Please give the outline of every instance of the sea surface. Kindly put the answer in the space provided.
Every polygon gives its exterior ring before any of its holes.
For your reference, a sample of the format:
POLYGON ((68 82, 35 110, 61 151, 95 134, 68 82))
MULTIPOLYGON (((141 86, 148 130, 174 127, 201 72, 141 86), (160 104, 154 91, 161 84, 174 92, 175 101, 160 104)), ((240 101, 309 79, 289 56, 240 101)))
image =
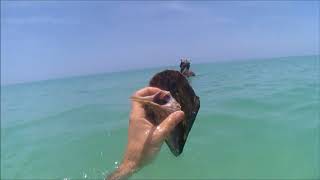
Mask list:
MULTIPOLYGON (((320 107, 320 56, 293 57, 223 62, 203 64, 192 64, 191 69, 198 75, 189 80, 201 101, 201 107, 181 157, 174 157, 170 152, 168 147, 164 144, 158 157, 151 165, 147 166, 133 176, 133 179, 279 179, 320 179, 320 121, 319 117, 320 107)), ((20 84, 1 86, 1 179, 96 179, 102 179, 119 165, 127 140, 128 115, 130 110, 129 97, 135 91, 147 85, 150 78, 156 73, 167 68, 176 69, 178 67, 160 67, 151 69, 129 71, 20 84)))

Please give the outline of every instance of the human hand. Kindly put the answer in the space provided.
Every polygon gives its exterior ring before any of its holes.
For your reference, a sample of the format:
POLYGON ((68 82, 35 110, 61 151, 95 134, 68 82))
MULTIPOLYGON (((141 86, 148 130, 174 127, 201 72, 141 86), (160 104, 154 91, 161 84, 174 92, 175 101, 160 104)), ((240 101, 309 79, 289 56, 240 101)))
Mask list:
MULTIPOLYGON (((184 116, 184 111, 177 111, 172 113, 158 125, 151 124, 152 120, 147 119, 145 111, 142 104, 136 101, 132 101, 132 106, 129 123, 128 136, 128 141, 126 151, 123 158, 122 162, 117 170, 106 178, 110 180, 121 179, 126 179, 132 175, 133 173, 149 163, 154 159, 160 150, 163 143, 166 138, 176 125, 183 120, 184 116)), ((142 97, 154 95, 162 90, 157 88, 151 87, 146 87, 134 93, 134 96, 138 96, 142 97)))

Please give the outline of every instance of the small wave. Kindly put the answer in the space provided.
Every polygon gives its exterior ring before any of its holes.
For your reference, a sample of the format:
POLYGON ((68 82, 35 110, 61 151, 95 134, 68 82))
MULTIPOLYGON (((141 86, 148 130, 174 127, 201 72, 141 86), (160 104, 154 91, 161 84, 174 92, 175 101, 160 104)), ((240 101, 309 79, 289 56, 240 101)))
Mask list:
POLYGON ((305 112, 309 110, 310 111, 315 110, 315 113, 318 107, 319 109, 319 103, 315 101, 314 102, 310 101, 311 102, 307 101, 306 102, 302 102, 295 104, 291 104, 293 105, 289 106, 288 111, 293 112, 305 112))
POLYGON ((88 105, 84 105, 77 107, 71 108, 67 110, 53 114, 49 114, 46 116, 41 118, 29 120, 26 122, 20 123, 13 126, 8 127, 4 129, 3 128, 4 132, 10 134, 10 132, 12 132, 16 131, 30 127, 39 127, 44 124, 51 123, 57 123, 58 119, 65 123, 69 121, 75 122, 75 119, 88 116, 93 115, 100 112, 101 113, 108 114, 109 111, 110 113, 110 106, 107 104, 86 104, 88 105))

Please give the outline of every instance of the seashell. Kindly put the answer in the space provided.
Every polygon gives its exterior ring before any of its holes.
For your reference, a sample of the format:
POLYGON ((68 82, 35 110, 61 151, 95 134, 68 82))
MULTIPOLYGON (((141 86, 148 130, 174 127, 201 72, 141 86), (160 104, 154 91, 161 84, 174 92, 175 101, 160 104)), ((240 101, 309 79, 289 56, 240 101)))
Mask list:
POLYGON ((199 98, 195 93, 193 89, 186 78, 179 71, 171 70, 167 70, 160 72, 153 76, 149 83, 150 86, 159 88, 163 90, 156 94, 157 95, 142 98, 136 97, 132 98, 144 104, 144 108, 146 112, 147 117, 152 120, 152 123, 157 124, 161 123, 167 116, 173 112, 180 110, 184 111, 185 117, 183 121, 179 123, 169 135, 167 139, 166 138, 166 143, 173 154, 176 156, 180 155, 183 151, 184 146, 187 140, 188 135, 192 127, 200 107, 200 102, 199 98))

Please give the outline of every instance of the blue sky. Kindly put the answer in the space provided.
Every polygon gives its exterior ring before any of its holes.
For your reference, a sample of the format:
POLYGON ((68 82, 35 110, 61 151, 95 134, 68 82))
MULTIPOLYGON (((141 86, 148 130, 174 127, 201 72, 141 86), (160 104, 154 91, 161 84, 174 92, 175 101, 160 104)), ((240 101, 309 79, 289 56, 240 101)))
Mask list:
POLYGON ((94 1, 90 2, 82 1, 56 2, 52 1, 8 2, 1 2, 1 84, 15 83, 71 76, 166 65, 173 65, 178 63, 180 57, 190 57, 194 63, 240 59, 319 54, 319 34, 320 8, 319 1, 303 1, 299 2, 289 1, 250 1, 246 2, 234 1, 225 1, 217 2, 203 1, 199 2, 193 1, 156 1, 152 2, 142 1, 132 2, 94 1))

